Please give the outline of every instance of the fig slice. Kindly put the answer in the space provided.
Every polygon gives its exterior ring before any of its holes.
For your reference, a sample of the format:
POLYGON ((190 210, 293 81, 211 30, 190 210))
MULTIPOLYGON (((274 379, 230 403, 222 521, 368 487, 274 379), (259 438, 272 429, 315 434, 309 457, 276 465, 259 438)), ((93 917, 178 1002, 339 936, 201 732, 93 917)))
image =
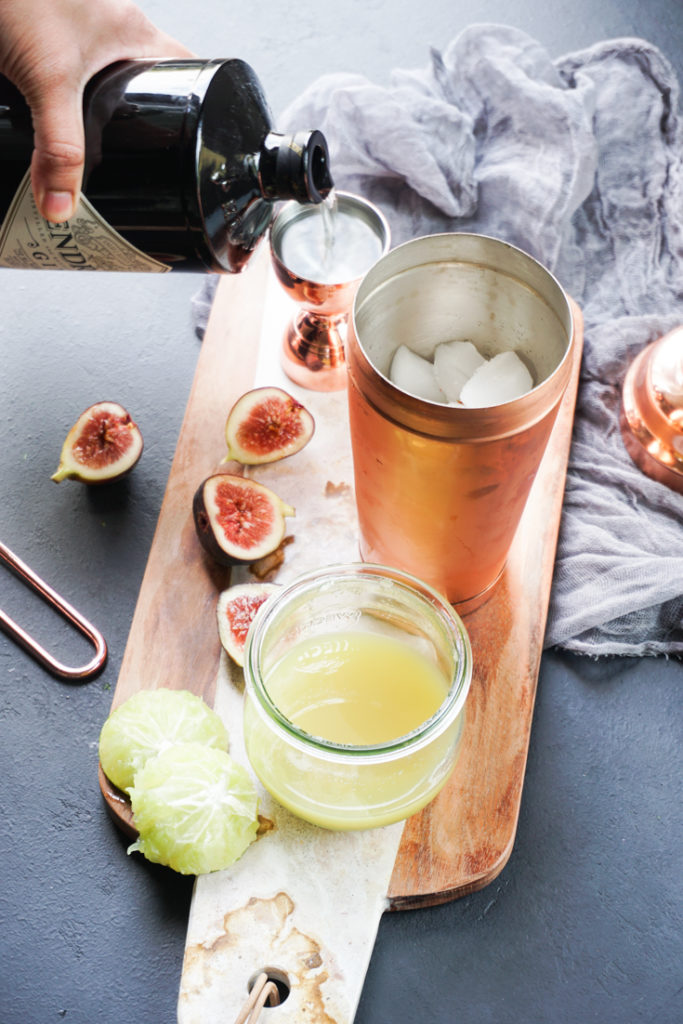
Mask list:
POLYGON ((79 417, 68 433, 62 448, 58 468, 51 478, 56 482, 66 479, 72 479, 89 484, 95 484, 114 481, 130 471, 140 458, 143 448, 143 439, 138 427, 124 407, 116 402, 105 401, 91 405, 79 417))
POLYGON ((193 502, 193 513, 196 531, 202 546, 218 562, 225 565, 248 564, 274 551, 280 544, 285 534, 285 517, 295 515, 295 511, 266 486, 248 478, 230 474, 217 474, 206 478, 196 491, 193 502))
POLYGON ((222 646, 235 663, 241 667, 244 663, 244 654, 247 635, 252 622, 257 612, 273 593, 280 589, 280 584, 248 582, 232 586, 220 594, 217 605, 217 617, 219 634, 222 646))
POLYGON ((228 451, 225 461, 235 460, 245 465, 254 465, 273 462, 300 451, 314 435, 315 423, 313 416, 303 405, 280 387, 271 386, 252 389, 239 398, 228 415, 225 431, 228 451))

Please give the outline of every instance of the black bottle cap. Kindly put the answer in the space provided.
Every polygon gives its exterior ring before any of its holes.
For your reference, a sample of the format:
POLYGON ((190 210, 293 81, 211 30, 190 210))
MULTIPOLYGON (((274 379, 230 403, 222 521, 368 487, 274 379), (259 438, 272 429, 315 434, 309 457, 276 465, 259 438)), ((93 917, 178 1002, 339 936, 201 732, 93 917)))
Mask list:
POLYGON ((329 153, 325 138, 319 130, 285 134, 270 132, 266 137, 259 156, 258 175, 263 197, 270 199, 295 199, 301 202, 316 203, 322 202, 333 188, 329 165, 329 153))

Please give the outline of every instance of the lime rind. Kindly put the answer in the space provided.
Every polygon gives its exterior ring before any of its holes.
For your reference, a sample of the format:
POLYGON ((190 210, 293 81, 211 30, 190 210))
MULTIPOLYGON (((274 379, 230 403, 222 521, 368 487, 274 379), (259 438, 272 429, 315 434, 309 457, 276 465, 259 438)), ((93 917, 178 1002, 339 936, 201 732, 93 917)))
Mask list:
POLYGON ((229 868, 256 838, 258 826, 258 797, 248 772, 225 752, 199 743, 180 743, 149 759, 137 773, 130 795, 135 825, 139 832, 139 839, 129 847, 128 852, 139 851, 150 861, 167 866, 180 873, 196 875, 229 868))
POLYGON ((109 780, 121 790, 128 791, 133 784, 136 774, 150 758, 179 743, 194 742, 226 752, 229 744, 227 732, 221 719, 200 697, 186 690, 179 691, 161 688, 137 692, 111 713, 102 728, 99 739, 99 756, 102 769, 109 780))

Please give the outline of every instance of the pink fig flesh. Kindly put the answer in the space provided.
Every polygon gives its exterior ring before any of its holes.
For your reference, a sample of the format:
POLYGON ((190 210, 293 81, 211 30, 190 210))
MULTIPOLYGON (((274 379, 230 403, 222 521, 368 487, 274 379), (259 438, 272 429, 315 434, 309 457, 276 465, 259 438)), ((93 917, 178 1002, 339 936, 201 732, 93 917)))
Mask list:
POLYGON ((216 474, 206 479, 196 491, 193 503, 193 513, 196 531, 201 544, 214 559, 223 565, 248 564, 269 554, 279 546, 285 534, 285 517, 294 515, 295 511, 267 487, 251 479, 230 474, 216 474))
POLYGON ((253 582, 235 585, 222 592, 219 598, 217 608, 218 629, 222 645, 230 657, 241 667, 244 663, 244 656, 247 634, 257 612, 273 593, 279 589, 279 584, 253 582))
POLYGON ((142 455, 143 441, 139 428, 125 408, 118 403, 107 401, 94 404, 82 413, 67 435, 62 448, 58 470, 51 476, 54 481, 59 482, 64 479, 72 479, 91 484, 109 482, 119 478, 132 469, 142 455))
POLYGON ((226 423, 227 461, 232 459, 246 465, 253 465, 273 462, 300 451, 314 435, 315 423, 312 415, 302 404, 282 389, 277 387, 260 387, 247 392, 237 401, 231 410, 226 423))

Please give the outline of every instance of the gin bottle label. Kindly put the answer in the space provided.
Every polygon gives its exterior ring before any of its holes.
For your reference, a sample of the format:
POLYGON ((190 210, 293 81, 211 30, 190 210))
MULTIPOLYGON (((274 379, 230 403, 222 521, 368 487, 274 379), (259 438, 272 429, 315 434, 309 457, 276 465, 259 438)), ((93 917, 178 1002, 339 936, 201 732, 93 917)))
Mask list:
POLYGON ((46 221, 38 212, 30 185, 30 175, 28 171, 19 187, 0 229, 0 267, 90 271, 167 272, 171 267, 152 258, 132 245, 110 226, 97 212, 85 196, 81 194, 75 214, 70 220, 58 223, 46 221))

